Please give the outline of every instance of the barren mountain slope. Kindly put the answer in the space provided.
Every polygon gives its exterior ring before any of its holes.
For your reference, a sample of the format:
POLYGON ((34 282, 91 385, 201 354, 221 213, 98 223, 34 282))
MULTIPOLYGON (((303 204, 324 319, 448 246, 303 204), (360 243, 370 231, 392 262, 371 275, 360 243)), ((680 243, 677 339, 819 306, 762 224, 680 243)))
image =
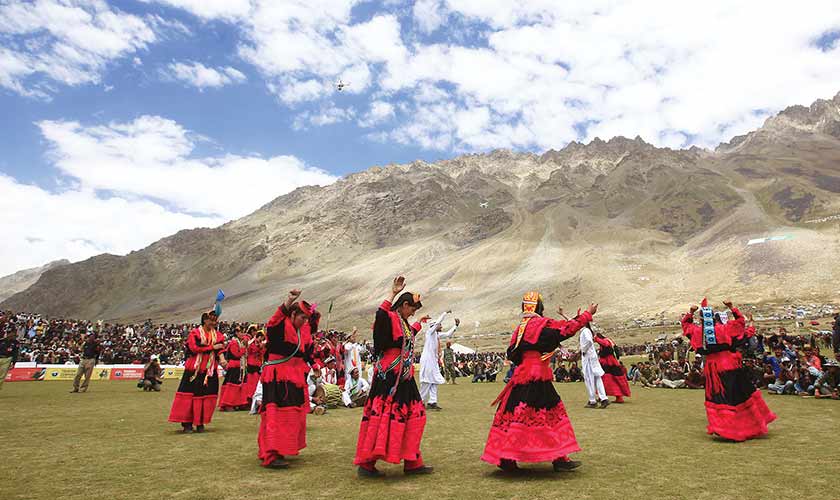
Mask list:
POLYGON ((463 156, 439 162, 376 167, 348 176, 329 186, 302 188, 276 199, 250 215, 219 228, 184 231, 124 257, 100 256, 45 272, 33 286, 0 304, 0 308, 36 310, 47 314, 109 319, 142 318, 193 320, 209 303, 216 286, 226 290, 225 314, 231 318, 265 320, 291 286, 302 286, 306 297, 325 304, 335 300, 330 326, 367 328, 389 278, 406 272, 411 288, 422 293, 429 313, 451 307, 469 326, 480 320, 482 330, 507 329, 514 320, 522 291, 539 288, 551 305, 563 304, 568 311, 597 300, 607 321, 673 313, 705 294, 716 300, 731 296, 737 301, 830 300, 840 292, 834 272, 840 241, 840 187, 840 94, 833 99, 787 109, 756 131, 720 146, 716 151, 659 149, 636 139, 597 140, 538 155, 503 151, 463 156), (773 236, 783 239, 747 242, 773 236))

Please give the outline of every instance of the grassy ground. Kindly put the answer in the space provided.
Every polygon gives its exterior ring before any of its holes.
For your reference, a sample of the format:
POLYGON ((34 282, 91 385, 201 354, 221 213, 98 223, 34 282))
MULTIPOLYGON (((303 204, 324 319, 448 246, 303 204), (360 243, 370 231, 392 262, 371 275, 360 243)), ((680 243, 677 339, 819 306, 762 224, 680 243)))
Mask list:
POLYGON ((440 387, 440 401, 445 410, 429 415, 423 445, 425 459, 438 473, 424 477, 403 477, 400 466, 384 465, 385 480, 357 480, 352 461, 361 409, 332 410, 322 417, 309 417, 308 446, 287 471, 260 469, 256 456, 257 419, 244 413, 217 413, 205 434, 179 435, 176 426, 166 422, 176 383, 168 381, 163 393, 144 393, 129 382, 96 382, 88 394, 68 394, 69 382, 5 383, 0 394, 0 440, 3 444, 3 466, 0 470, 0 488, 4 499, 107 498, 205 499, 274 498, 505 498, 647 499, 674 498, 698 499, 837 498, 840 463, 836 435, 840 417, 840 402, 777 396, 766 398, 779 417, 767 438, 739 444, 717 441, 706 435, 702 391, 637 388, 628 403, 601 410, 584 409, 585 389, 582 384, 558 384, 584 452, 575 455, 585 465, 577 471, 557 474, 550 472, 550 464, 529 464, 530 474, 514 477, 503 476, 493 467, 479 460, 494 411, 489 405, 503 384, 468 384, 440 387))

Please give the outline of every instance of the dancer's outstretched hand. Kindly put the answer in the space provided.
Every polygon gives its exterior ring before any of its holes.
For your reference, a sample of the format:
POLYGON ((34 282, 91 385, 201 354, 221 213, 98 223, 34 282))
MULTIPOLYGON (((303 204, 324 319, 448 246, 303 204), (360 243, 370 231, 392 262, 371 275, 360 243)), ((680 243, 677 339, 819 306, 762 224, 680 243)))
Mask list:
POLYGON ((597 312, 598 308, 598 304, 596 303, 591 303, 587 310, 588 310, 589 313, 593 315, 597 312))
POLYGON ((395 295, 401 292, 405 287, 405 276, 399 276, 394 279, 392 286, 392 291, 395 295))
POLYGON ((459 318, 455 318, 455 325, 458 326, 460 325, 460 320, 459 318))
POLYGON ((420 323, 424 323, 430 320, 432 318, 428 315, 425 315, 419 319, 420 323))
POLYGON ((302 293, 303 292, 299 289, 294 289, 290 291, 289 292, 288 299, 292 302, 296 301, 301 295, 302 293))
POLYGON ((690 309, 690 312, 692 315, 700 308, 696 305, 692 305, 690 309))
POLYGON ((726 301, 723 302, 723 303, 727 308, 732 309, 733 305, 732 301, 730 300, 726 301))

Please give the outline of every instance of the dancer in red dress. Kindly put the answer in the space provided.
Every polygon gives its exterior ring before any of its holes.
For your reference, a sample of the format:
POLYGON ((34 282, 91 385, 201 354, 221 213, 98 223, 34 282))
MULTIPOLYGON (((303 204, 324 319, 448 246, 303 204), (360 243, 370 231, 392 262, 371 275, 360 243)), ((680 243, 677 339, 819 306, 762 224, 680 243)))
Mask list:
POLYGON ((769 409, 745 368, 741 365, 742 355, 735 350, 748 334, 743 315, 729 302, 723 302, 734 317, 724 324, 719 315, 708 306, 707 300, 703 299, 701 306, 701 325, 694 324, 694 314, 699 308, 692 305, 690 312, 683 317, 681 322, 684 334, 690 339, 693 350, 706 355, 704 369, 706 398, 705 405, 708 422, 707 432, 732 441, 743 441, 767 434, 769 425, 777 416, 769 409))
POLYGON ((180 423, 185 433, 204 431, 204 426, 210 422, 215 408, 219 389, 217 369, 224 346, 224 336, 215 329, 218 319, 215 311, 208 311, 201 315, 201 326, 192 330, 188 335, 185 348, 186 361, 184 373, 174 398, 168 421, 180 423))
POLYGON ((615 403, 624 403, 624 397, 630 397, 631 394, 627 376, 626 368, 619 362, 618 355, 615 343, 600 332, 596 332, 595 341, 600 346, 599 355, 599 362, 605 373, 602 378, 605 390, 607 396, 615 396, 615 403))
POLYGON ((246 363, 246 351, 249 338, 242 332, 241 327, 235 326, 235 336, 230 339, 224 352, 224 357, 226 361, 224 380, 219 399, 219 408, 223 411, 231 411, 244 410, 249 408, 248 398, 245 392, 245 379, 244 367, 246 363))
POLYGON ((261 330, 258 331, 256 325, 250 325, 248 329, 249 338, 247 348, 245 381, 243 385, 243 393, 247 399, 249 408, 259 382, 260 374, 265 354, 265 333, 261 330))
POLYGON ((553 378, 549 359, 562 340, 572 336, 589 322, 597 309, 597 304, 593 304, 576 318, 568 321, 561 321, 543 317, 544 307, 541 295, 536 292, 528 292, 523 298, 521 323, 513 333, 507 352, 508 359, 516 366, 512 377, 494 403, 499 403, 481 459, 506 471, 518 470, 517 462, 538 462, 551 461, 555 471, 572 470, 581 464, 568 458, 568 454, 580 451, 573 429, 563 404, 552 383, 553 378))
POLYGON ((408 292, 401 293, 405 287, 405 279, 401 276, 395 279, 384 301, 377 310, 373 330, 373 353, 376 358, 373 379, 368 399, 364 407, 354 462, 358 467, 358 475, 364 477, 379 477, 385 475, 375 467, 378 459, 397 464, 404 460, 404 474, 427 474, 433 472, 433 468, 424 464, 420 450, 420 445, 426 421, 426 414, 414 376, 414 337, 420 329, 420 324, 409 325, 408 320, 422 305, 419 295, 408 292))
POLYGON ((306 377, 311 361, 313 349, 310 318, 314 312, 312 306, 304 301, 297 301, 301 294, 301 290, 292 290, 285 303, 281 305, 266 324, 267 344, 267 360, 264 364, 260 380, 262 385, 262 402, 260 410, 260 424, 258 438, 258 456, 263 466, 279 469, 287 468, 289 464, 284 457, 299 454, 300 450, 306 447, 306 416, 310 409, 306 377))

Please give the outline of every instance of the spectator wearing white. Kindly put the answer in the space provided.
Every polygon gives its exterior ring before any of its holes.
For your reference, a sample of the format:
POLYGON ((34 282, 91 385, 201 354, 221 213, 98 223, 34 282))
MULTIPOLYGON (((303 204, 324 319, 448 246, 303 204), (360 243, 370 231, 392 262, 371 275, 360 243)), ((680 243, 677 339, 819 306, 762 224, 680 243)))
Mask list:
POLYGON ((589 397, 588 403, 584 406, 587 408, 596 408, 599 402, 604 409, 609 404, 609 400, 606 394, 602 379, 605 372, 600 364, 598 354, 596 350, 592 330, 587 326, 580 329, 580 341, 581 363, 583 378, 589 397))
POLYGON ((355 368, 350 371, 350 376, 346 379, 344 389, 342 393, 342 401, 347 408, 352 408, 364 405, 367 399, 370 388, 368 381, 359 376, 359 369, 355 368))

